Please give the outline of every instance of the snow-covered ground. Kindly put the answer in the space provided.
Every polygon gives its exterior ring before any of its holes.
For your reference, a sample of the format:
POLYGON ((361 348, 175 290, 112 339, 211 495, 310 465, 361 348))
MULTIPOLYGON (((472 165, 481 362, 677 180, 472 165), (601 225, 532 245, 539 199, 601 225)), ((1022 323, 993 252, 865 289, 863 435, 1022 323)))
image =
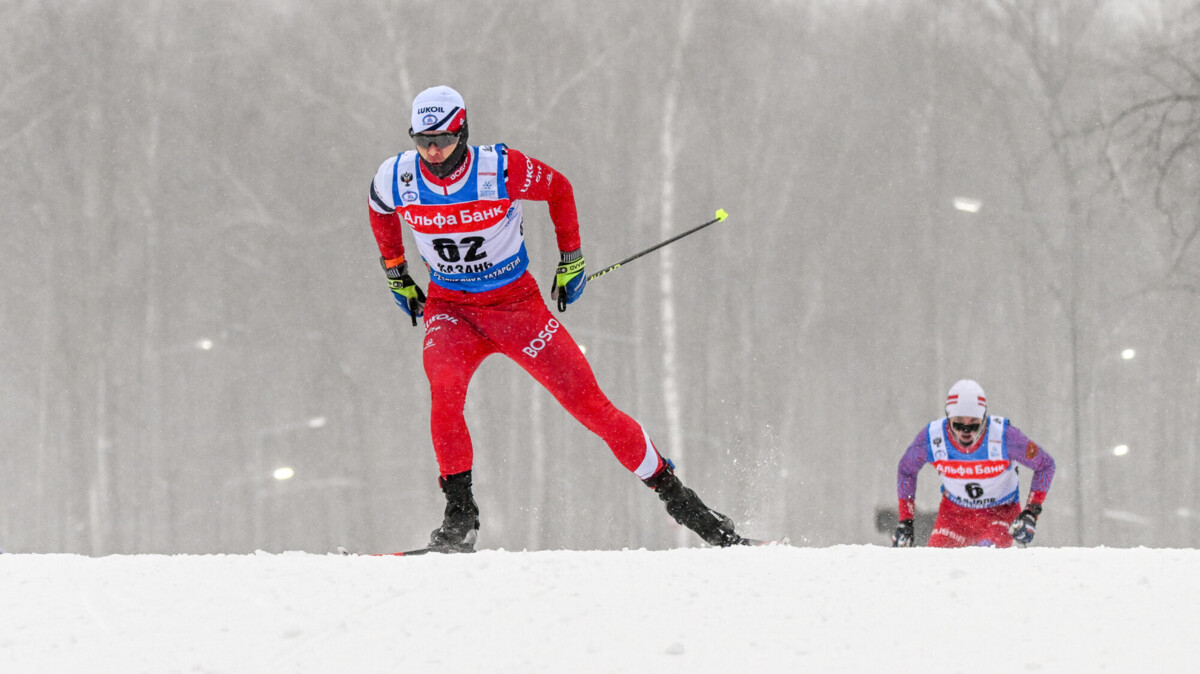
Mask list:
POLYGON ((778 547, 657 551, 531 552, 483 551, 473 555, 407 557, 348 557, 302 553, 201 556, 0 555, 0 671, 25 673, 188 672, 791 672, 1195 672, 1200 584, 1200 551, 1132 549, 895 550, 871 545, 825 548, 778 547))

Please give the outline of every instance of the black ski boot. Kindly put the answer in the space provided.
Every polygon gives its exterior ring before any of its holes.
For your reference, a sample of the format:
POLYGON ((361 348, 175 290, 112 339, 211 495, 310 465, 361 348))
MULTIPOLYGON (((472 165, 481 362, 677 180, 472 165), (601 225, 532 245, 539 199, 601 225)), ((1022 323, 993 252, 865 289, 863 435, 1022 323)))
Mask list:
POLYGON ((744 539, 735 532, 732 520, 726 516, 706 506, 693 490, 683 485, 673 472, 673 465, 669 462, 664 461, 664 465, 649 479, 644 482, 655 491, 666 505, 667 512, 680 524, 695 532, 706 542, 716 547, 726 547, 743 544, 744 539))
POLYGON ((473 552, 479 530, 478 507, 471 492, 471 470, 438 479, 445 496, 447 501, 442 525, 431 533, 429 547, 438 551, 457 552, 473 552))

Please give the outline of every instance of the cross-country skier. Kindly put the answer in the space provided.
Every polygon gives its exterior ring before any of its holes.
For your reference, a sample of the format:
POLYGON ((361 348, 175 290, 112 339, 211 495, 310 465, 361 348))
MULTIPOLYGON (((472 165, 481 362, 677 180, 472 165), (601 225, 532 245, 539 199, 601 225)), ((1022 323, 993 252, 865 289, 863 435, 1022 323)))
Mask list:
POLYGON ((430 547, 450 551, 473 550, 479 527, 478 508, 472 494, 473 447, 464 418, 465 395, 473 374, 486 357, 497 352, 515 361, 545 387, 576 419, 606 442, 618 461, 658 494, 670 515, 712 545, 726 547, 744 542, 729 518, 707 507, 673 472, 674 465, 662 457, 640 424, 611 403, 599 386, 586 359, 566 329, 549 311, 527 266, 529 261, 523 236, 522 201, 547 201, 561 256, 549 292, 561 312, 582 295, 587 281, 572 187, 567 178, 543 162, 502 144, 469 146, 467 116, 463 98, 453 88, 438 86, 423 90, 413 101, 409 133, 417 148, 384 160, 372 182, 369 197, 370 220, 394 300, 415 324, 424 316, 423 364, 431 387, 431 431, 446 504, 442 525, 431 533, 430 547), (402 241, 401 222, 408 224, 429 274, 428 297, 412 278, 402 241))
POLYGON ((942 481, 942 497, 928 546, 934 547, 996 546, 1009 548, 1014 541, 1025 545, 1033 540, 1037 520, 1055 472, 1055 463, 1052 457, 1003 417, 988 415, 985 395, 979 384, 971 380, 959 380, 948 392, 944 417, 933 421, 918 434, 899 462, 897 478, 898 525, 893 535, 893 547, 911 547, 915 543, 913 530, 914 504, 918 472, 927 463, 933 463, 942 481), (1016 462, 1034 470, 1027 506, 1021 508, 1016 462))

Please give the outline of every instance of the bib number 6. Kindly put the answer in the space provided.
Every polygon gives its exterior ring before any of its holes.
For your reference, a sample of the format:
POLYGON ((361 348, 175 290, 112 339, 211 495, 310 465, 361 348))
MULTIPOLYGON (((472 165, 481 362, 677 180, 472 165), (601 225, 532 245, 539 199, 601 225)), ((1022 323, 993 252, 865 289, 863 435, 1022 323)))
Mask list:
POLYGON ((982 486, 978 483, 967 483, 964 488, 968 495, 973 499, 977 499, 983 496, 984 490, 982 486))

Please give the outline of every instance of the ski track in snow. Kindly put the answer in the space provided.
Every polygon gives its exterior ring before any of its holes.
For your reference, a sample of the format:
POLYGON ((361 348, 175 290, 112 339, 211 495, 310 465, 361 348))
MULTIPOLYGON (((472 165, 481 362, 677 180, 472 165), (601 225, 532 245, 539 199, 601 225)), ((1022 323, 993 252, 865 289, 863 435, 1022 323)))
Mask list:
POLYGON ((782 548, 511 552, 401 558, 294 553, 242 555, 130 555, 95 558, 62 554, 0 554, 0 670, 7 672, 565 672, 679 672, 782 671, 855 672, 1196 672, 1192 643, 1200 597, 1200 550, 1103 549, 935 550, 855 546, 782 548))

